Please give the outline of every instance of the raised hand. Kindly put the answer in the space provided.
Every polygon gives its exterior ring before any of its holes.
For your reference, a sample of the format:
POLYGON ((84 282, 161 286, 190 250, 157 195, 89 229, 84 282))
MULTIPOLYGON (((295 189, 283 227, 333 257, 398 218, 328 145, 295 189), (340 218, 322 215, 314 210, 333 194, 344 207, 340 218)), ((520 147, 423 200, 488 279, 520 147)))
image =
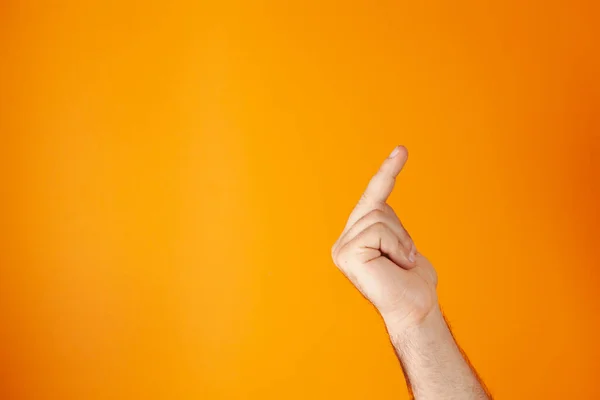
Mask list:
POLYGON ((379 170, 370 181, 364 193, 352 212, 342 233, 332 248, 332 258, 338 267, 361 292, 365 297, 373 303, 387 323, 393 323, 396 328, 413 326, 421 321, 438 306, 436 292, 437 276, 434 269, 427 259, 418 252, 412 239, 393 210, 386 202, 395 185, 396 178, 406 162, 408 155, 406 148, 398 145, 382 164, 379 170))

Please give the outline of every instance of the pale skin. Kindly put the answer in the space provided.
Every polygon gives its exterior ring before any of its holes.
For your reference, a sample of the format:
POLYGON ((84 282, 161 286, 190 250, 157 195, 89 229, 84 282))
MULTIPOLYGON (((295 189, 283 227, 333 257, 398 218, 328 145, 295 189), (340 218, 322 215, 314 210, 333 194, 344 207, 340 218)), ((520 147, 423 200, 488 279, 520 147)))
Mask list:
POLYGON ((392 343, 402 367, 411 396, 416 400, 453 399, 467 400, 492 399, 490 395, 454 339, 441 311, 436 291, 437 275, 431 263, 417 249, 412 239, 391 207, 386 203, 395 185, 396 178, 406 162, 408 155, 406 148, 398 145, 382 164, 378 172, 373 176, 360 200, 352 212, 342 233, 332 248, 332 256, 336 265, 356 287, 377 309, 384 321, 392 343))

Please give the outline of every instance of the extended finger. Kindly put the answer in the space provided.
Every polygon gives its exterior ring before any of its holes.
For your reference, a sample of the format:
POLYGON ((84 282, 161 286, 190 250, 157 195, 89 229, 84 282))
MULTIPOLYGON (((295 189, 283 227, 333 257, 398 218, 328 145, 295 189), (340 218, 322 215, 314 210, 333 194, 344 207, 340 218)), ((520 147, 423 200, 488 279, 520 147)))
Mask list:
POLYGON ((382 207, 385 203, 392 192, 395 185, 396 178, 407 161, 408 153, 404 146, 397 146, 386 160, 382 164, 379 170, 371 179, 359 201, 350 215, 346 225, 345 231, 351 227, 359 219, 371 210, 382 207))

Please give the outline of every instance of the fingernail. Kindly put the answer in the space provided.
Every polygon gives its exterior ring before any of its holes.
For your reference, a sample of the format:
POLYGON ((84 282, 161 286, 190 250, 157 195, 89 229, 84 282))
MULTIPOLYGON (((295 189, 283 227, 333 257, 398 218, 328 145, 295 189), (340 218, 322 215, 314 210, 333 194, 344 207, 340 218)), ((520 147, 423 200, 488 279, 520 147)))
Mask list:
POLYGON ((393 158, 394 157, 398 154, 399 150, 399 148, 397 145, 393 150, 389 156, 389 158, 393 158))
POLYGON ((415 261, 415 257, 413 252, 409 253, 408 259, 410 262, 414 262, 415 261))

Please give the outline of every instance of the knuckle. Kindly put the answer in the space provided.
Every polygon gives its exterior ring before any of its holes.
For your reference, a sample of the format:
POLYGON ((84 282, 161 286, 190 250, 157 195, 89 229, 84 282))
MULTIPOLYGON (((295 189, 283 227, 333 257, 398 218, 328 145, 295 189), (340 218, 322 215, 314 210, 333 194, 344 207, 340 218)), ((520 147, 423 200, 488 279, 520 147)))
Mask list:
POLYGON ((334 263, 338 268, 342 268, 344 261, 347 257, 348 249, 347 250, 347 245, 340 248, 336 249, 335 254, 334 252, 333 259, 334 263))
POLYGON ((368 236, 374 235, 380 237, 385 236, 389 229, 386 224, 382 221, 376 221, 376 222, 372 224, 369 228, 365 230, 365 234, 368 236))
POLYGON ((340 244, 336 241, 331 248, 331 256, 334 262, 335 262, 337 253, 338 251, 339 245, 340 244))
POLYGON ((376 221, 372 226, 373 229, 378 232, 382 232, 386 230, 387 230, 387 228, 386 224, 382 221, 376 221))
POLYGON ((358 202, 358 206, 363 206, 369 203, 369 196, 366 192, 362 194, 358 202))
POLYGON ((394 209, 388 204, 386 202, 383 206, 383 211, 384 211, 388 213, 392 213, 391 214, 395 215, 394 209))
POLYGON ((374 220, 382 220, 385 218, 386 214, 382 209, 378 208, 372 210, 368 213, 368 217, 374 220))

